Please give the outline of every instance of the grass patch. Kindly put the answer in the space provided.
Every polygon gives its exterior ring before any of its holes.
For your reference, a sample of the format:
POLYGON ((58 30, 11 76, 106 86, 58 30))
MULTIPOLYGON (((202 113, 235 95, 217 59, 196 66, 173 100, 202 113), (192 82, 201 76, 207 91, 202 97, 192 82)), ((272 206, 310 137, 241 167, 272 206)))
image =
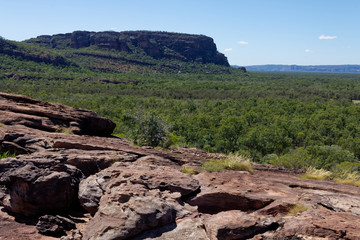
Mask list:
POLYGON ((342 176, 334 178, 334 181, 339 184, 352 185, 358 187, 360 187, 360 174, 357 172, 350 172, 348 173, 347 173, 342 176))
POLYGON ((0 152, 0 159, 12 157, 16 157, 16 155, 12 153, 8 152, 0 152))
POLYGON ((72 130, 70 128, 61 126, 57 126, 56 128, 56 132, 60 133, 69 134, 74 134, 72 130))
POLYGON ((310 179, 323 181, 326 180, 332 180, 338 184, 353 185, 353 186, 360 187, 360 173, 358 170, 354 170, 350 168, 353 165, 346 166, 343 164, 345 166, 339 166, 332 171, 327 171, 323 169, 316 169, 312 167, 310 167, 305 171, 307 172, 299 177, 302 179, 310 179))
POLYGON ((188 174, 193 175, 197 173, 193 168, 183 166, 181 170, 181 172, 188 174))
POLYGON ((253 169, 250 161, 247 159, 243 157, 239 156, 235 156, 229 155, 231 156, 227 156, 225 159, 217 160, 210 160, 206 162, 203 164, 203 168, 205 171, 212 172, 216 172, 224 170, 225 170, 246 171, 252 173, 253 169))
POLYGON ((312 167, 308 167, 310 168, 307 168, 306 173, 300 176, 301 179, 310 179, 323 181, 326 180, 330 180, 332 175, 332 173, 323 169, 316 169, 312 167))
POLYGON ((308 207, 300 203, 296 203, 298 204, 293 205, 289 210, 287 215, 290 216, 294 216, 298 214, 299 213, 304 212, 308 210, 308 207))

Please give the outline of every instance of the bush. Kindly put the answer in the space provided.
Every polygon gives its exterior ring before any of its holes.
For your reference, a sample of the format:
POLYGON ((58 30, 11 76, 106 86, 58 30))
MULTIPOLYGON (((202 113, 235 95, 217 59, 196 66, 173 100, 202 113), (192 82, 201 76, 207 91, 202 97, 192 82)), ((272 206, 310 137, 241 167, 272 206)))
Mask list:
POLYGON ((293 150, 289 153, 279 157, 277 157, 274 155, 271 156, 270 163, 275 165, 277 166, 294 169, 304 169, 311 166, 316 165, 314 162, 316 162, 308 152, 306 149, 302 148, 298 148, 298 149, 293 150))
POLYGON ((279 157, 273 154, 266 155, 263 159, 263 161, 269 161, 270 163, 275 165, 293 169, 305 169, 309 167, 313 167, 319 169, 324 169, 328 171, 333 169, 337 164, 344 162, 356 162, 357 160, 354 154, 347 150, 343 149, 339 146, 335 145, 324 145, 322 146, 310 146, 306 148, 301 147, 291 151, 290 152, 279 157))
POLYGON ((315 167, 324 169, 329 170, 336 166, 336 164, 338 164, 344 162, 356 162, 357 160, 353 153, 347 150, 342 149, 340 146, 336 145, 325 145, 321 146, 312 146, 307 148, 307 149, 309 153, 312 157, 317 159, 317 162, 315 167))
POLYGON ((337 164, 335 167, 332 168, 333 176, 337 178, 341 178, 344 177, 350 173, 355 172, 359 172, 360 168, 360 163, 358 162, 346 162, 348 161, 337 164))
POLYGON ((166 147, 171 141, 171 137, 168 131, 169 127, 162 118, 159 117, 152 113, 152 114, 139 115, 135 118, 137 123, 137 126, 133 134, 134 143, 143 146, 150 146, 154 147, 158 146, 162 146, 166 147))

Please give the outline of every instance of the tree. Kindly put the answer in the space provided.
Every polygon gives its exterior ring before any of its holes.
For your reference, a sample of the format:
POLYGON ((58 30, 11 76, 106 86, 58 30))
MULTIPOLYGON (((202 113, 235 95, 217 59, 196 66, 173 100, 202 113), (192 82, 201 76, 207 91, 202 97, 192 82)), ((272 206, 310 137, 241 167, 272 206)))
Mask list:
POLYGON ((161 117, 157 116, 153 113, 149 114, 139 115, 135 117, 137 124, 134 133, 134 143, 144 146, 150 146, 154 147, 159 146, 164 146, 169 139, 170 135, 168 131, 169 127, 161 117))

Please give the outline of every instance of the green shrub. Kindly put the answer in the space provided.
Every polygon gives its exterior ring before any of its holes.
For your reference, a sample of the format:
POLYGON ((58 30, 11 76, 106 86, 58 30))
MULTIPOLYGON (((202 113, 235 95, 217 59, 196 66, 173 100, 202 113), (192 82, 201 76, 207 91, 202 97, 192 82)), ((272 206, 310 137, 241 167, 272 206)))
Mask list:
POLYGON ((347 161, 338 164, 330 170, 333 172, 333 176, 336 178, 340 178, 344 177, 350 173, 355 172, 359 172, 360 168, 360 163, 358 162, 347 162, 347 161))
POLYGON ((277 166, 294 169, 303 169, 317 164, 313 162, 316 162, 308 152, 306 149, 302 148, 298 148, 298 149, 293 150, 289 153, 279 157, 272 156, 271 160, 270 158, 270 163, 275 165, 277 166))
POLYGON ((171 137, 168 131, 169 127, 162 118, 161 118, 153 113, 151 114, 139 115, 135 118, 137 125, 133 133, 133 137, 134 143, 143 146, 153 146, 151 147, 161 146, 168 147, 171 142, 171 137))
POLYGON ((262 164, 276 163, 279 159, 279 156, 277 154, 273 153, 272 154, 268 154, 263 157, 261 161, 262 164))
POLYGON ((357 160, 353 153, 347 150, 342 149, 340 146, 336 145, 325 145, 321 146, 311 146, 307 148, 309 154, 315 159, 317 159, 316 165, 312 165, 318 168, 322 168, 328 170, 332 169, 334 167, 338 164, 344 162, 356 162, 357 160))

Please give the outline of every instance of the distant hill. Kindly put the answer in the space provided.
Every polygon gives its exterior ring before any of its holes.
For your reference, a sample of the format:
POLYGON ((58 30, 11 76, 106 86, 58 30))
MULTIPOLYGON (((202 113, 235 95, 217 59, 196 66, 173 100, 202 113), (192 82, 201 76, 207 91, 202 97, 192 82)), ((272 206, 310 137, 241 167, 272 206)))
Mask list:
POLYGON ((20 42, 7 40, 0 37, 0 69, 6 69, 10 73, 16 71, 22 72, 49 72, 47 66, 51 66, 66 68, 76 72, 86 71, 91 72, 122 73, 127 72, 148 73, 152 72, 173 73, 204 73, 208 74, 217 73, 228 73, 231 69, 225 55, 217 51, 216 45, 211 37, 200 35, 177 33, 146 31, 102 32, 76 31, 71 33, 51 35, 43 35, 20 42), (39 69, 35 71, 29 70, 35 68, 39 69))
POLYGON ((82 49, 92 47, 109 51, 109 50, 137 54, 141 54, 156 59, 160 59, 165 58, 170 59, 174 59, 187 62, 192 61, 200 63, 212 63, 225 66, 229 66, 227 59, 223 54, 218 52, 213 39, 203 35, 199 35, 176 33, 145 31, 133 31, 115 32, 111 31, 101 32, 76 31, 72 33, 51 35, 45 35, 30 39, 25 42, 30 43, 34 43, 45 47, 49 47, 53 49, 82 49))
POLYGON ((308 66, 290 65, 255 65, 251 66, 246 66, 247 71, 274 71, 279 72, 283 71, 292 72, 323 72, 344 73, 360 73, 360 65, 312 65, 308 66))

